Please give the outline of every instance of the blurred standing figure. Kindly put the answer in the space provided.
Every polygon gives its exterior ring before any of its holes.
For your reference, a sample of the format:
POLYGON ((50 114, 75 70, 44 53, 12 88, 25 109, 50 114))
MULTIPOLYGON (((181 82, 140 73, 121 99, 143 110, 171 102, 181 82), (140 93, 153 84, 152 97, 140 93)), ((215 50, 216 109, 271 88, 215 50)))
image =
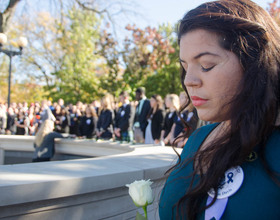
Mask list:
POLYGON ((69 133, 70 120, 70 116, 68 110, 64 107, 60 109, 62 110, 61 111, 59 116, 56 120, 56 131, 60 133, 69 133))
MULTIPOLYGON (((182 139, 178 140, 177 144, 176 142, 177 147, 183 147, 185 144, 188 138, 196 128, 198 122, 198 118, 196 110, 192 104, 189 104, 187 108, 181 111, 180 116, 180 118, 178 114, 174 119, 174 123, 171 131, 173 135, 172 134, 171 141, 173 142, 175 138, 182 135, 187 132, 189 136, 187 136, 182 139), (185 130, 186 129, 184 125, 185 122, 188 126, 189 127, 187 128, 191 130, 185 130), (184 124, 181 120, 181 117, 184 121, 184 124)), ((179 98, 180 102, 180 106, 185 106, 188 101, 188 97, 186 93, 185 92, 181 92, 179 98)))
POLYGON ((29 135, 35 135, 35 130, 36 126, 35 128, 36 122, 35 108, 32 104, 32 107, 31 105, 28 111, 29 127, 29 135))
POLYGON ((58 105, 62 106, 60 107, 62 108, 66 107, 64 105, 64 101, 61 97, 58 101, 58 105))
POLYGON ((78 136, 79 130, 79 122, 81 118, 81 114, 79 109, 78 111, 76 104, 75 106, 74 104, 70 110, 70 127, 69 132, 70 134, 78 136))
POLYGON ((85 137, 89 139, 93 137, 97 122, 97 116, 95 110, 93 106, 87 105, 86 109, 85 110, 85 116, 82 117, 79 124, 79 129, 78 136, 81 137, 85 137))
POLYGON ((5 104, 0 104, 0 132, 1 134, 5 134, 5 130, 7 125, 7 110, 5 104))
POLYGON ((149 112, 147 117, 148 121, 148 124, 145 131, 145 144, 156 144, 156 145, 160 144, 160 139, 161 131, 163 127, 164 119, 163 102, 161 96, 159 95, 153 95, 150 100, 150 104, 151 108, 149 112))
POLYGON ((104 96, 101 101, 101 108, 100 113, 97 124, 97 129, 96 134, 97 138, 106 139, 111 139, 113 135, 113 112, 111 104, 111 95, 108 94, 104 96))
POLYGON ((171 145, 171 137, 173 136, 171 131, 176 117, 177 117, 177 112, 179 109, 180 105, 179 100, 179 96, 176 94, 168 94, 165 99, 165 105, 168 110, 168 111, 165 116, 163 129, 162 130, 161 135, 161 139, 164 143, 164 145, 171 145))
POLYGON ((116 114, 115 121, 114 129, 114 133, 117 139, 121 141, 125 141, 129 142, 131 141, 129 132, 133 132, 131 130, 130 120, 131 116, 131 106, 129 100, 129 96, 127 92, 126 91, 122 91, 124 92, 121 92, 119 98, 122 105, 118 110, 116 114))
POLYGON ((151 109, 150 102, 146 97, 145 94, 145 88, 143 87, 141 87, 136 90, 136 100, 138 101, 138 105, 136 107, 134 121, 134 134, 135 142, 138 143, 144 143, 145 139, 145 132, 147 124, 148 124, 147 117, 150 110, 151 109))
POLYGON ((8 108, 7 123, 6 130, 6 134, 15 134, 16 132, 16 127, 15 122, 17 119, 17 117, 15 113, 14 114, 14 109, 11 107, 8 108))
POLYGON ((15 120, 16 130, 16 135, 28 135, 29 133, 29 119, 25 114, 23 110, 20 110, 18 116, 17 120, 15 120))
POLYGON ((55 121, 55 118, 50 108, 49 107, 48 102, 47 100, 43 100, 41 103, 41 107, 42 111, 40 115, 40 123, 44 123, 43 122, 48 119, 55 121))
POLYGON ((32 162, 37 162, 50 161, 50 160, 53 156, 55 152, 55 141, 54 143, 55 138, 63 138, 63 137, 60 133, 54 132, 53 131, 54 127, 54 123, 52 120, 46 119, 40 127, 35 137, 35 141, 34 146, 35 150, 32 162))
POLYGON ((97 115, 99 114, 100 104, 101 103, 97 100, 93 100, 92 103, 93 106, 97 115))
POLYGON ((25 100, 22 104, 22 110, 25 112, 23 113, 27 113, 29 109, 28 104, 25 100))

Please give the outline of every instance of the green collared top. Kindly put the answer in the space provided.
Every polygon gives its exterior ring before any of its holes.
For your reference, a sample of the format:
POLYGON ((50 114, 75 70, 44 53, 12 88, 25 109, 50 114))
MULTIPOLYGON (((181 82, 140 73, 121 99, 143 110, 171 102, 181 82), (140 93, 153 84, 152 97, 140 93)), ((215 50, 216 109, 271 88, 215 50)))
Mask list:
MULTIPOLYGON (((258 156, 254 155, 253 156, 250 161, 244 162, 241 166, 244 173, 244 179, 241 188, 233 195, 228 198, 228 202, 224 213, 221 219, 228 220, 248 220, 252 219, 257 220, 261 219, 278 220, 280 219, 280 188, 271 178, 265 170, 258 156)), ((176 210, 175 205, 186 192, 190 184, 190 178, 185 178, 193 172, 193 164, 189 163, 188 165, 176 169, 171 173, 166 182, 161 195, 159 207, 160 220, 166 220, 175 219, 176 210)), ((218 124, 212 124, 200 128, 194 132, 187 142, 181 155, 182 161, 183 161, 194 155, 195 153, 206 138, 217 125, 218 124)), ((265 158, 268 164, 273 171, 280 173, 280 130, 275 130, 269 138, 267 142, 265 158)), ((201 213, 198 219, 204 219, 204 213, 201 213)), ((186 219, 186 216, 181 216, 180 219, 186 219)))

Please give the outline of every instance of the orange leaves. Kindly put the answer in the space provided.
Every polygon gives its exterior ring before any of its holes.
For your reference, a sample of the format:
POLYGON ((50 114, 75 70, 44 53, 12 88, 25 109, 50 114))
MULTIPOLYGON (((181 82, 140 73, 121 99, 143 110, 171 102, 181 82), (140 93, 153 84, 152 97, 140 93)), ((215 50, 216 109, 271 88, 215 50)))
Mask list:
POLYGON ((279 26, 280 24, 280 0, 273 0, 273 2, 271 3, 269 3, 269 5, 268 9, 267 9, 269 13, 275 20, 278 24, 279 26))
POLYGON ((169 40, 165 37, 155 28, 147 27, 143 30, 135 26, 137 25, 132 25, 128 24, 125 29, 132 32, 132 39, 129 41, 127 37, 125 41, 126 47, 124 48, 128 48, 128 45, 134 44, 140 66, 145 67, 150 66, 153 71, 163 67, 170 64, 169 54, 174 53, 175 49, 171 46, 169 40))

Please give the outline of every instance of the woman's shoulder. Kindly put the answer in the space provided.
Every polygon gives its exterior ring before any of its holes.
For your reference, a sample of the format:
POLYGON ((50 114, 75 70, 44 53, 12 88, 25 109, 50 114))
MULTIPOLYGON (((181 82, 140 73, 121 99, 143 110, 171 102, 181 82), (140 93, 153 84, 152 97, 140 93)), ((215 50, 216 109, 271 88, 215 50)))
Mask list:
POLYGON ((104 115, 112 113, 112 110, 108 109, 102 109, 100 113, 100 115, 104 115))
POLYGON ((279 173, 280 173, 280 129, 277 129, 273 131, 273 132, 270 136, 266 144, 266 159, 271 168, 275 171, 279 173))
POLYGON ((219 123, 212 123, 214 124, 210 124, 203 126, 202 126, 196 129, 188 139, 193 141, 197 139, 202 139, 203 137, 206 138, 211 131, 216 127, 217 127, 219 123))
POLYGON ((156 114, 159 115, 163 115, 164 114, 164 110, 160 108, 155 112, 155 116, 156 114))
POLYGON ((111 114, 115 111, 112 109, 105 109, 104 113, 105 112, 107 114, 111 114))

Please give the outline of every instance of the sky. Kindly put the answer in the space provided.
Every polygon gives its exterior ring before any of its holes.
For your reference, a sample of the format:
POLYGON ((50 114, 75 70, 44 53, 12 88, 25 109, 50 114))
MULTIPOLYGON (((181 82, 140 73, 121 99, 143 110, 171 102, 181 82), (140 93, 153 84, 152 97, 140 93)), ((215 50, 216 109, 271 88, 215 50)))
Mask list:
MULTIPOLYGON (((136 24, 136 26, 143 29, 148 26, 157 27, 162 24, 169 23, 173 25, 177 23, 181 19, 185 13, 203 3, 208 0, 120 0, 120 2, 125 2, 130 4, 132 11, 136 12, 136 16, 121 16, 117 15, 114 19, 117 24, 116 27, 117 38, 118 38, 120 42, 129 34, 124 28, 127 24, 136 24)), ((25 7, 30 7, 35 9, 44 11, 50 9, 46 4, 52 2, 46 0, 42 1, 36 0, 36 5, 32 4, 33 0, 28 0, 24 1, 21 1, 17 8, 18 12, 18 17, 19 19, 24 11, 25 7)), ((252 0, 265 9, 268 7, 268 3, 274 0, 252 0)), ((105 0, 100 0, 101 2, 106 3, 114 2, 116 0, 105 0)), ((2 2, 4 0, 0 0, 0 7, 2 2)))
MULTIPOLYGON (((174 24, 181 19, 186 12, 207 1, 204 0, 135 0, 139 5, 139 9, 140 13, 144 15, 141 21, 141 26, 145 27, 149 25, 155 27, 161 24, 171 22, 169 23, 174 24)), ((265 9, 268 7, 268 3, 274 0, 252 0, 256 3, 265 9)), ((139 23, 139 17, 138 20, 139 23)))

